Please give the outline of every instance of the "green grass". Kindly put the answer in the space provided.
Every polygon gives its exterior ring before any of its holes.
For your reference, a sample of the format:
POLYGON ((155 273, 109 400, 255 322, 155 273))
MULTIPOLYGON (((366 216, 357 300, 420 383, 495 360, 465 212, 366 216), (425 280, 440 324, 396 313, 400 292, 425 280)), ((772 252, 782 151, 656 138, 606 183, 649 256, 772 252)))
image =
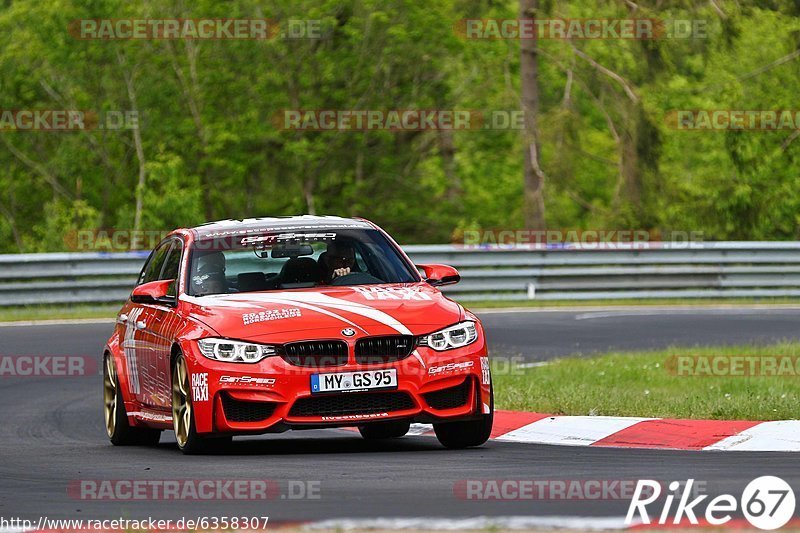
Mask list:
POLYGON ((543 300, 498 301, 494 300, 466 301, 459 302, 469 309, 473 310, 503 308, 576 307, 599 306, 603 307, 626 306, 699 306, 722 305, 762 305, 791 304, 800 305, 800 301, 796 298, 661 298, 659 299, 613 299, 580 301, 572 300, 555 300, 551 301, 543 300))
MULTIPOLYGON (((736 299, 670 299, 636 300, 632 299, 620 300, 566 301, 549 301, 535 300, 513 301, 479 301, 461 302, 469 309, 476 310, 514 308, 587 307, 694 305, 701 306, 706 305, 798 304, 798 299, 770 299, 738 298, 736 299)), ((118 305, 96 304, 53 306, 48 305, 19 307, 0 308, 0 322, 63 319, 112 318, 116 315, 122 303, 118 305)))
POLYGON ((106 318, 113 319, 119 311, 121 304, 117 305, 66 305, 57 307, 47 306, 39 306, 0 308, 0 322, 28 321, 41 320, 106 318))
POLYGON ((500 372, 494 375, 496 406, 501 409, 541 412, 551 414, 665 417, 703 419, 778 420, 800 418, 800 376, 756 377, 678 376, 664 368, 668 358, 677 355, 779 355, 800 357, 800 343, 788 342, 764 347, 746 346, 718 348, 679 348, 650 352, 611 353, 595 357, 557 359, 545 366, 500 372))

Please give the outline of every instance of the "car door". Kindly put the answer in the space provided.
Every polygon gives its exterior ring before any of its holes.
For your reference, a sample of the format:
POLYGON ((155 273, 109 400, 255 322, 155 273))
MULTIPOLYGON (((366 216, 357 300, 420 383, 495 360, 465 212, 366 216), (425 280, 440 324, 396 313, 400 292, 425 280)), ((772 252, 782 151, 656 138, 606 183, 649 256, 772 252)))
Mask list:
POLYGON ((145 354, 143 358, 146 369, 142 376, 143 393, 142 400, 143 404, 154 408, 167 409, 171 407, 171 348, 176 335, 184 322, 183 318, 178 314, 176 309, 178 284, 184 247, 182 240, 173 237, 163 266, 157 280, 177 280, 171 286, 168 295, 173 298, 173 302, 163 302, 146 304, 148 317, 146 327, 142 330, 143 346, 145 354))
MULTIPOLYGON (((149 405, 154 389, 155 372, 152 363, 152 340, 146 329, 152 318, 152 306, 148 304, 132 303, 125 319, 125 330, 123 338, 123 351, 126 360, 130 392, 137 402, 144 405, 149 405)), ((141 273, 137 285, 155 281, 159 279, 172 245, 172 241, 167 241, 160 244, 151 255, 141 273)))

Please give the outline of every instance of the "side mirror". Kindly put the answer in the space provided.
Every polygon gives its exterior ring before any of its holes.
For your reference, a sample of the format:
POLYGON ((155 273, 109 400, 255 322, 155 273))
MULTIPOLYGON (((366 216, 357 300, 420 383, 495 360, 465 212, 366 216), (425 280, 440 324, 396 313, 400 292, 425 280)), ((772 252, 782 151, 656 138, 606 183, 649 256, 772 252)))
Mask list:
POLYGON ((130 298, 133 303, 151 303, 174 304, 176 298, 168 295, 169 288, 176 280, 158 280, 140 285, 134 288, 130 298))
POLYGON ((418 265, 416 266, 424 272, 425 281, 426 281, 433 286, 440 286, 454 284, 459 282, 461 278, 457 270, 451 266, 439 264, 429 264, 427 265, 418 265))

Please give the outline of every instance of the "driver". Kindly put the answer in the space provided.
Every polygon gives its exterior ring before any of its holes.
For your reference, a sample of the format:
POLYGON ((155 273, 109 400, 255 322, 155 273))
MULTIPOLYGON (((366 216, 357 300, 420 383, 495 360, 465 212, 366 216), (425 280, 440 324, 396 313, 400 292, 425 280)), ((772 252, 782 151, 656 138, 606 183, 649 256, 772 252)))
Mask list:
POLYGON ((350 274, 355 264, 355 252, 352 246, 348 243, 340 241, 334 241, 328 244, 326 253, 322 255, 324 265, 324 282, 329 283, 336 278, 350 274))
POLYGON ((197 260, 197 268, 195 274, 192 278, 192 282, 195 294, 202 295, 227 293, 227 284, 225 276, 226 262, 224 254, 219 251, 214 251, 200 256, 197 260))

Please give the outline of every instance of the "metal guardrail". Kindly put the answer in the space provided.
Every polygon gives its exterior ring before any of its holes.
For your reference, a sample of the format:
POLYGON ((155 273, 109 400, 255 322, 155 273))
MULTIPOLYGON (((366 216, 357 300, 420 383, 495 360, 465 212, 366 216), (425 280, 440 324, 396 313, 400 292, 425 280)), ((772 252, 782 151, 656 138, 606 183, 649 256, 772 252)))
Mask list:
MULTIPOLYGON (((443 263, 457 267, 462 276, 461 283, 442 288, 449 295, 460 300, 565 300, 730 297, 800 297, 800 242, 787 242, 654 243, 600 248, 595 246, 552 248, 501 248, 473 249, 448 245, 419 245, 403 247, 416 264, 443 263)), ((148 252, 125 253, 69 253, 0 255, 0 306, 47 304, 97 303, 121 302, 126 299, 148 252)))

